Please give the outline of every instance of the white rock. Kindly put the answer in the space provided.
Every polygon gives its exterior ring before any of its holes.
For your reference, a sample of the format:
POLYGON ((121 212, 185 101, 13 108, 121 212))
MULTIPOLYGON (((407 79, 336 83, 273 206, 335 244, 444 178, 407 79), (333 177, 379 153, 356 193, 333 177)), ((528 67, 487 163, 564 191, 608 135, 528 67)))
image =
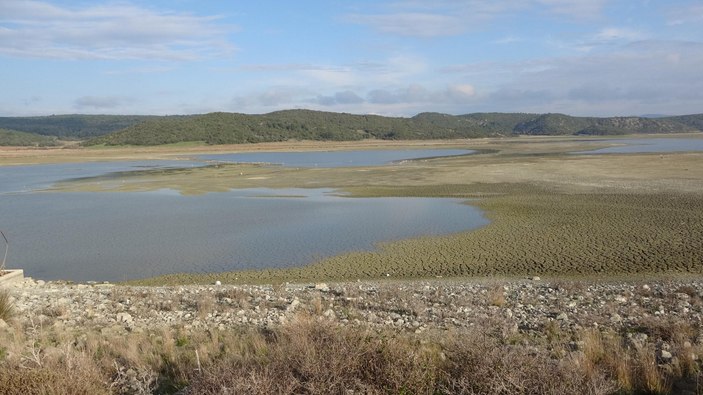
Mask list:
POLYGON ((122 313, 118 313, 116 317, 117 321, 120 322, 126 323, 128 324, 133 322, 133 317, 128 313, 124 312, 122 313))
POLYGON ((221 282, 222 281, 217 280, 215 283, 216 286, 220 286, 222 285, 221 282))
POLYGON ((290 312, 295 310, 300 303, 298 299, 294 299, 287 308, 287 312, 288 310, 290 312))
POLYGON ((669 351, 665 350, 661 350, 660 353, 660 357, 662 361, 666 362, 670 361, 673 357, 673 356, 669 351))

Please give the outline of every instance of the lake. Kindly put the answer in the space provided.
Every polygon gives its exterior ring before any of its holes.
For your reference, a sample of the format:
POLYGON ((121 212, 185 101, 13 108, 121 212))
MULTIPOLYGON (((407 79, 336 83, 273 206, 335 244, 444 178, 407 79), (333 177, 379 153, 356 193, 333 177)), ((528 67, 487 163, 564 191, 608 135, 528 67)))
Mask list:
POLYGON ((322 189, 287 189, 281 190, 245 189, 199 196, 182 196, 172 191, 132 193, 49 193, 11 194, 2 197, 2 226, 11 243, 8 267, 23 268, 28 276, 44 279, 93 280, 117 281, 177 272, 214 272, 246 269, 297 266, 312 262, 318 258, 355 250, 370 250, 376 242, 464 231, 488 224, 479 210, 456 199, 416 198, 344 198, 322 189))
MULTIPOLYGON (((187 161, 153 161, 89 163, 0 167, 0 229, 4 230, 10 241, 8 268, 23 268, 28 276, 49 280, 60 279, 79 281, 118 281, 179 272, 203 273, 249 269, 301 266, 321 258, 355 250, 371 250, 379 242, 465 231, 486 225, 488 221, 479 210, 457 199, 423 198, 345 198, 327 189, 242 189, 195 196, 183 196, 172 190, 133 193, 119 192, 78 193, 41 191, 56 182, 105 175, 118 172, 206 165, 201 160, 187 161)), ((456 154, 467 154, 466 150, 412 150, 403 152, 387 151, 386 157, 373 150, 365 163, 363 151, 356 151, 351 157, 343 155, 336 163, 328 157, 331 153, 314 153, 316 157, 306 162, 335 166, 342 162, 357 165, 456 154)), ((289 162, 289 155, 282 155, 286 160, 264 161, 294 166, 304 166, 301 161, 289 162)))
POLYGON ((659 153, 676 152, 703 151, 703 139, 683 138, 634 138, 630 139, 594 140, 594 141, 618 144, 618 146, 610 147, 587 151, 574 152, 577 154, 598 154, 621 153, 659 153))

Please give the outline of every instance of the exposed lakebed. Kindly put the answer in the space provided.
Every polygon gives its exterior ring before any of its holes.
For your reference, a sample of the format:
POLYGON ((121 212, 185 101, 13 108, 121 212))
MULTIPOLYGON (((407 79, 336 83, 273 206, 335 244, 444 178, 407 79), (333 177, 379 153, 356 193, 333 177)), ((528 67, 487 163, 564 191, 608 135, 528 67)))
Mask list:
MULTIPOLYGON (((478 209, 462 203, 460 199, 396 198, 345 198, 327 189, 240 189, 197 196, 183 196, 171 190, 144 192, 53 192, 45 189, 57 182, 75 179, 97 177, 128 171, 180 168, 205 165, 201 160, 90 163, 4 167, 0 173, 0 225, 12 243, 7 266, 22 268, 28 275, 42 279, 95 280, 118 281, 178 272, 197 273, 298 266, 310 263, 320 258, 355 250, 372 250, 375 243, 428 235, 438 235, 469 230, 489 223, 478 209)), ((467 150, 412 150, 408 151, 384 151, 391 154, 384 158, 377 151, 355 151, 355 158, 340 159, 361 166, 414 158, 466 154, 467 150), (369 152, 373 161, 365 162, 362 158, 369 152)), ((331 167, 344 165, 330 161, 330 153, 323 153, 328 159, 312 158, 309 163, 323 163, 331 167)), ((305 166, 298 162, 263 160, 268 163, 284 163, 291 166, 305 166)))
POLYGON ((293 167, 323 167, 328 168, 358 166, 375 166, 407 160, 413 160, 428 158, 466 155, 476 152, 462 149, 426 149, 422 150, 380 150, 358 151, 329 151, 307 152, 257 152, 225 154, 199 155, 198 159, 234 163, 265 163, 293 167))

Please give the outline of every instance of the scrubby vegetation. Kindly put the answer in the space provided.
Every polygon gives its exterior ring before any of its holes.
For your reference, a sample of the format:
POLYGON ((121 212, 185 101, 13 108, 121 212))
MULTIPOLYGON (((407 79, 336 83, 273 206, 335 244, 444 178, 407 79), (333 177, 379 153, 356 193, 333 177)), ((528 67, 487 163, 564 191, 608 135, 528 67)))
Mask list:
POLYGON ((32 133, 64 139, 88 139, 85 145, 157 145, 184 142, 203 142, 209 144, 251 143, 296 140, 351 141, 371 138, 389 140, 445 139, 519 135, 607 135, 635 133, 661 133, 703 131, 703 118, 702 114, 660 118, 626 117, 596 118, 592 117, 575 117, 561 114, 497 113, 475 113, 455 116, 437 113, 422 113, 410 118, 361 115, 304 110, 286 110, 258 115, 219 112, 207 114, 176 116, 88 115, 58 115, 35 117, 0 117, 0 128, 32 133))
POLYGON ((416 333, 342 326, 310 313, 301 313, 291 322, 272 329, 212 329, 190 334, 174 329, 110 336, 90 331, 72 332, 39 325, 2 333, 0 353, 0 388, 3 394, 172 394, 178 392, 199 395, 233 393, 260 394, 338 394, 353 393, 378 394, 661 394, 703 390, 701 364, 697 358, 703 351, 692 338, 697 330, 688 322, 678 322, 652 327, 650 332, 667 330, 672 336, 641 341, 624 333, 584 329, 573 332, 554 326, 544 330, 548 336, 521 335, 495 321, 472 329, 416 333), (669 344, 665 363, 656 342, 669 344))
POLYGON ((46 146, 54 146, 58 144, 56 138, 32 133, 21 132, 12 130, 0 129, 0 146, 37 146, 41 147, 46 146))
POLYGON ((216 113, 179 117, 155 118, 129 127, 121 131, 87 141, 85 145, 156 145, 190 141, 197 141, 214 144, 250 143, 295 140, 349 141, 369 138, 391 140, 447 139, 516 135, 549 135, 659 133, 699 131, 701 115, 653 119, 636 117, 592 118, 567 116, 562 114, 529 114, 479 113, 456 116, 436 113, 422 113, 410 118, 386 117, 371 115, 359 115, 303 110, 289 110, 260 115, 251 115, 232 113, 216 113))
POLYGON ((62 138, 63 139, 83 139, 102 135, 123 129, 149 119, 158 117, 152 116, 118 115, 77 115, 59 115, 28 117, 0 117, 0 128, 62 138))

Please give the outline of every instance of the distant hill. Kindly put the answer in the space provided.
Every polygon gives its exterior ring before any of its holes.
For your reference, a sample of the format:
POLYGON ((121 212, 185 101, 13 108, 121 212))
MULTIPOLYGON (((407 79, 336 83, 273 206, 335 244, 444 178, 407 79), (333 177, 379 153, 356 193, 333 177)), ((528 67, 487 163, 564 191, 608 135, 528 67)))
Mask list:
POLYGON ((526 135, 612 135, 642 133, 665 133, 703 131, 703 114, 654 118, 640 117, 575 117, 563 114, 499 113, 475 113, 456 116, 438 113, 421 113, 411 118, 362 115, 305 110, 286 110, 258 115, 219 112, 206 114, 171 116, 71 115, 36 117, 0 117, 0 128, 29 132, 66 139, 82 139, 85 145, 156 145, 192 141, 213 144, 250 143, 293 140, 332 140, 343 141, 367 139, 403 140, 408 139, 439 139, 526 135))
POLYGON ((214 144, 250 143, 292 140, 359 140, 368 138, 401 140, 406 139, 435 139, 468 138, 516 135, 611 135, 641 133, 663 133, 703 131, 703 114, 664 118, 622 117, 599 118, 591 117, 576 117, 560 114, 494 113, 478 113, 455 116, 437 113, 422 113, 410 118, 359 115, 303 110, 287 110, 260 115, 251 115, 232 113, 213 113, 201 115, 150 119, 117 132, 89 140, 85 145, 153 145, 192 141, 214 144))
POLYGON ((24 117, 0 117, 0 128, 32 133, 48 136, 53 136, 68 140, 73 139, 85 139, 102 135, 121 130, 146 120, 164 117, 148 116, 120 115, 54 115, 50 116, 24 117))
MULTIPOLYGON (((672 119, 674 117, 660 118, 656 119, 639 117, 614 117, 606 118, 584 117, 574 117, 562 114, 543 114, 531 120, 517 124, 514 128, 514 133, 528 135, 611 135, 641 133, 670 133, 691 131, 692 129, 701 130, 683 122, 672 119)), ((697 115, 698 119, 703 120, 703 115, 697 115)))
POLYGON ((44 136, 36 134, 4 129, 0 129, 0 146, 53 146, 58 145, 57 139, 56 137, 44 136))

